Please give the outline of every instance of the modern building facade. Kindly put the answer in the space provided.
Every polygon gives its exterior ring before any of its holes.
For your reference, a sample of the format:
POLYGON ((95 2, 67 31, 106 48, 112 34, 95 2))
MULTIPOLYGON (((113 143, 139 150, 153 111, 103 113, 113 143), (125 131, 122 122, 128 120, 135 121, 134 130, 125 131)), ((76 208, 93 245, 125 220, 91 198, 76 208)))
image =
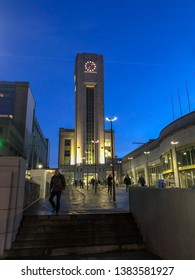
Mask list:
MULTIPOLYGON (((75 129, 68 129, 60 128, 59 149, 59 168, 62 169, 66 176, 74 180, 84 180, 86 184, 92 177, 102 181, 107 177, 107 173, 110 172, 111 154, 111 130, 105 130, 104 101, 104 73, 103 56, 101 55, 89 53, 83 53, 76 56, 74 79, 75 85, 75 129)), ((112 155, 115 157, 115 148, 112 155)))
POLYGON ((122 158, 122 164, 123 176, 128 173, 131 177, 134 184, 137 185, 140 176, 144 176, 147 186, 157 186, 159 178, 160 179, 164 180, 164 186, 168 187, 191 188, 195 188, 195 113, 194 111, 174 121, 164 128, 160 133, 159 138, 151 140, 128 154, 122 158))
POLYGON ((4 82, 0 82, 0 156, 21 156, 26 159, 27 169, 37 168, 37 165, 41 164, 44 167, 48 167, 49 163, 49 144, 48 140, 44 137, 35 115, 35 108, 36 106, 34 98, 28 82, 6 82, 2 81, 4 82))

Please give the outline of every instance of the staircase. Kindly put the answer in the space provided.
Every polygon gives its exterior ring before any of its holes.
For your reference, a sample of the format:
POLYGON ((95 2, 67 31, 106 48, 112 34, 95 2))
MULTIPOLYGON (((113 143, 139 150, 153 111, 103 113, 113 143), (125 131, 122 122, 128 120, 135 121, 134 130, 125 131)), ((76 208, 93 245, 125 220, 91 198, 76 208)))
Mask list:
POLYGON ((11 250, 5 252, 8 259, 52 259, 56 258, 71 259, 75 256, 90 254, 100 254, 119 252, 141 251, 145 250, 145 245, 133 219, 132 215, 128 213, 106 213, 102 214, 82 214, 55 216, 50 215, 46 216, 42 215, 24 216, 18 233, 15 241, 13 242, 11 250))

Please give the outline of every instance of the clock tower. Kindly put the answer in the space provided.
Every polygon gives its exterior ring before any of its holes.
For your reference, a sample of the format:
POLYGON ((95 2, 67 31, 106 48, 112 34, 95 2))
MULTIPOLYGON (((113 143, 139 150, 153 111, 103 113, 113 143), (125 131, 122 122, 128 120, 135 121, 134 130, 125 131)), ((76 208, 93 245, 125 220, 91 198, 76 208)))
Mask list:
POLYGON ((87 165, 91 165, 96 164, 105 164, 104 147, 104 79, 103 56, 95 54, 84 53, 76 55, 75 73, 74 77, 75 83, 75 106, 76 110, 75 127, 75 163, 78 164, 82 163, 84 158, 87 165))
MULTIPOLYGON (((101 55, 90 53, 84 53, 80 54, 77 54, 76 58, 74 75, 75 91, 75 128, 73 129, 60 128, 59 139, 59 162, 58 166, 66 177, 67 183, 79 182, 82 179, 87 187, 92 179, 103 181, 112 171, 111 169, 112 147, 114 151, 113 154, 115 158, 115 145, 111 146, 111 130, 105 130, 104 101, 104 73, 103 56, 101 55)), ((113 133, 113 142, 114 140, 114 130, 113 133)))

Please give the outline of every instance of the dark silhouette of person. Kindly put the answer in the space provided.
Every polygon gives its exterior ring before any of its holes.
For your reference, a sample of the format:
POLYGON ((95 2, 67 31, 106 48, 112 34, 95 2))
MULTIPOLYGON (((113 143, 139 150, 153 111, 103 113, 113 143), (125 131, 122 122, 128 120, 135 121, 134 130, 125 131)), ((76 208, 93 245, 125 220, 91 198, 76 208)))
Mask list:
POLYGON ((81 180, 79 180, 80 188, 83 188, 84 187, 84 183, 83 180, 79 179, 81 180))
POLYGON ((140 176, 138 182, 139 184, 140 182, 141 186, 145 186, 145 180, 143 176, 140 176))
POLYGON ((50 184, 50 193, 49 202, 51 203, 53 210, 52 212, 55 212, 56 210, 56 215, 58 215, 60 208, 60 201, 62 190, 64 190, 66 186, 66 182, 64 176, 58 171, 60 170, 56 170, 54 175, 52 176, 50 184), (54 202, 54 198, 56 195, 56 203, 54 202))
POLYGON ((127 174, 124 180, 124 182, 126 186, 126 194, 128 190, 128 188, 131 184, 131 179, 128 174, 127 174))
POLYGON ((108 190, 108 194, 112 195, 112 185, 113 181, 112 183, 112 178, 111 174, 110 174, 107 179, 108 190))
POLYGON ((94 188, 95 184, 96 183, 94 178, 92 178, 91 181, 92 188, 94 188))

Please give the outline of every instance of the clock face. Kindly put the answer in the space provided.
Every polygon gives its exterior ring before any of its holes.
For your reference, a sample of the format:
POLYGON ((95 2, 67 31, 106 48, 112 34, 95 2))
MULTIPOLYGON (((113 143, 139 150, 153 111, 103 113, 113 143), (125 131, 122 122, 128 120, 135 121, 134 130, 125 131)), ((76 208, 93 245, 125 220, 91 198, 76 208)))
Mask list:
POLYGON ((92 61, 87 61, 85 64, 85 70, 90 72, 94 72, 96 69, 96 64, 92 61))

